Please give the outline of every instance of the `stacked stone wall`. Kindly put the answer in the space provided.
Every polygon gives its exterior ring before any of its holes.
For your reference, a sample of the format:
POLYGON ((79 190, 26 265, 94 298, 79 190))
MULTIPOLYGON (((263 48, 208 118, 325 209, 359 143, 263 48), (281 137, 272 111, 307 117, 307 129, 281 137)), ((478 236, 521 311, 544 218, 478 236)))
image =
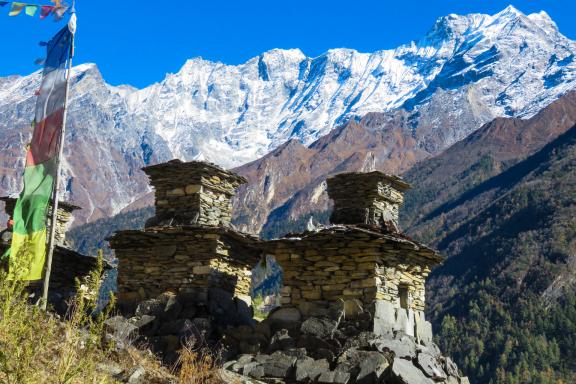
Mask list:
POLYGON ((133 231, 121 232, 111 239, 111 245, 115 248, 119 263, 118 291, 120 302, 128 302, 156 296, 166 291, 179 292, 189 290, 206 290, 210 288, 220 288, 249 303, 251 268, 256 262, 259 251, 242 245, 241 242, 218 233, 203 230, 164 228, 161 232, 147 231, 133 231))
POLYGON ((275 256, 284 273, 284 287, 281 300, 282 304, 298 305, 302 302, 311 301, 329 301, 356 299, 366 304, 372 303, 376 300, 386 300, 399 307, 398 287, 405 284, 409 289, 410 295, 409 305, 412 310, 424 310, 424 281, 430 270, 418 260, 418 251, 413 249, 408 243, 404 250, 395 242, 374 240, 370 235, 362 233, 350 233, 343 237, 328 232, 328 234, 315 236, 311 239, 295 240, 282 240, 273 242, 274 247, 268 251, 275 256), (413 257, 409 256, 412 251, 413 257))

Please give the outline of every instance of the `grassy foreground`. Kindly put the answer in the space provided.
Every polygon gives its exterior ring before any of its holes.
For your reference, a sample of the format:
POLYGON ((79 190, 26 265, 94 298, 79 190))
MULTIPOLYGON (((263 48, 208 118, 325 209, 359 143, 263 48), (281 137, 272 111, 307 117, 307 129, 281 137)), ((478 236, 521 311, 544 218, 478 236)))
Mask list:
POLYGON ((141 367, 147 373, 140 383, 177 383, 204 384, 221 382, 213 360, 208 355, 189 348, 182 348, 179 366, 171 369, 162 366, 156 358, 148 351, 140 351, 133 347, 117 348, 114 343, 105 337, 105 321, 109 314, 108 310, 92 316, 97 305, 101 268, 77 283, 80 291, 71 306, 70 314, 64 320, 29 303, 28 294, 24 283, 10 279, 6 272, 0 271, 0 383, 11 384, 69 384, 97 383, 101 384, 126 382, 135 368, 141 367))

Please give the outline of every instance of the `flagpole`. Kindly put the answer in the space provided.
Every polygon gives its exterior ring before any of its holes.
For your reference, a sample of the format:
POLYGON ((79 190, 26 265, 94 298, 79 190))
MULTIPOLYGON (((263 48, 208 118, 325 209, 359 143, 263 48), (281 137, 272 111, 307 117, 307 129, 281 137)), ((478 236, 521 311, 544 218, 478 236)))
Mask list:
POLYGON ((74 52, 74 44, 76 28, 76 18, 73 7, 71 22, 73 21, 74 25, 71 29, 71 47, 69 55, 68 66, 66 76, 66 80, 64 105, 61 134, 59 144, 59 153, 56 166, 56 175, 53 189, 51 218, 46 267, 43 287, 42 304, 42 309, 47 310, 49 285, 53 256, 55 245, 55 237, 58 209, 59 201, 58 197, 60 190, 60 174, 63 155, 64 143, 66 131, 67 111, 71 75, 74 52))

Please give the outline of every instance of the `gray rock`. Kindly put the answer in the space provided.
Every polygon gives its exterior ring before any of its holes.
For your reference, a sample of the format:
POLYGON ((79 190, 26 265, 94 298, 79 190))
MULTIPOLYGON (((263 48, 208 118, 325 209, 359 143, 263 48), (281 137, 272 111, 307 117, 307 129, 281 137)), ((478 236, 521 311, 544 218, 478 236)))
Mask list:
POLYGON ((138 304, 135 313, 135 317, 140 317, 144 315, 156 316, 157 317, 161 315, 164 311, 165 305, 166 305, 166 301, 157 298, 146 300, 138 304))
POLYGON ((164 307, 160 318, 164 321, 173 321, 177 319, 179 315, 183 308, 182 304, 180 304, 175 296, 169 296, 164 307))
POLYGON ((291 337, 286 329, 283 329, 278 331, 272 336, 269 347, 268 352, 270 353, 274 352, 278 350, 284 350, 294 348, 296 345, 296 341, 291 337))
POLYGON ((440 363, 435 357, 427 353, 420 353, 416 359, 416 363, 424 373, 427 376, 431 378, 436 381, 441 381, 446 380, 447 376, 445 372, 444 372, 440 363))
POLYGON ((395 384, 433 384, 434 381, 426 377, 422 371, 412 364, 412 362, 410 361, 398 358, 395 358, 392 365, 391 374, 392 379, 395 384))
POLYGON ((451 358, 448 357, 444 359, 444 369, 447 374, 453 376, 458 377, 459 375, 458 369, 456 365, 451 358))
POLYGON ((222 369, 227 370, 232 370, 233 365, 237 363, 237 361, 235 360, 230 360, 232 361, 228 361, 224 363, 223 362, 222 369))
POLYGON ((360 371, 357 376, 356 381, 357 384, 375 384, 379 383, 384 373, 389 366, 389 363, 386 357, 381 353, 373 351, 375 352, 369 352, 365 357, 360 363, 360 371))
POLYGON ((128 321, 128 320, 121 316, 115 316, 106 320, 104 324, 107 331, 111 334, 113 339, 118 342, 125 344, 128 344, 136 338, 138 334, 138 327, 128 321))
POLYGON ((379 338, 372 332, 361 332, 347 338, 344 345, 344 349, 356 348, 359 349, 368 349, 372 346, 374 341, 379 338))
POLYGON ((302 323, 301 328, 301 332, 307 335, 314 336, 321 339, 332 338, 333 334, 337 327, 337 323, 336 321, 324 318, 319 318, 311 317, 302 323))
POLYGON ((373 345, 378 351, 383 352, 394 352, 396 358, 401 358, 412 359, 416 357, 416 345, 412 338, 407 337, 403 336, 400 340, 380 339, 374 341, 373 345))
POLYGON ((250 362, 244 366, 243 373, 243 375, 254 378, 258 379, 263 377, 265 373, 264 368, 260 363, 256 362, 250 362))
POLYGON ((460 384, 470 384, 470 382, 468 378, 469 377, 461 377, 460 380, 460 384))
POLYGON ((287 322, 289 323, 294 322, 300 322, 302 318, 301 312, 297 308, 293 307, 281 307, 271 312, 267 319, 272 322, 276 321, 287 322))
POLYGON ((249 364, 253 362, 254 362, 254 357, 250 355, 241 355, 236 361, 229 369, 237 373, 243 373, 244 367, 249 364))
POLYGON ((113 377, 117 377, 123 374, 125 370, 118 365, 114 363, 107 363, 105 364, 97 364, 96 368, 98 371, 113 377))
POLYGON ((304 357, 297 360, 296 365, 296 381, 301 382, 315 382, 319 377, 323 373, 330 371, 330 366, 327 360, 324 359, 320 360, 315 360, 308 357, 304 357))
POLYGON ((336 371, 330 372, 325 372, 321 374, 318 380, 318 384, 349 384, 351 377, 349 373, 336 371))
POLYGON ((296 362, 296 357, 288 356, 282 352, 278 351, 269 356, 262 364, 264 368, 264 373, 266 377, 287 379, 292 373, 296 362))
POLYGON ((154 334, 158 327, 159 323, 155 316, 147 315, 143 315, 140 317, 131 319, 132 322, 138 329, 139 334, 144 335, 150 335, 154 334))
POLYGON ((141 366, 137 366, 133 371, 127 381, 128 384, 141 384, 145 383, 145 379, 146 373, 145 369, 141 366))
POLYGON ((307 353, 305 348, 292 348, 282 351, 287 355, 293 357, 295 357, 299 359, 307 356, 307 353))

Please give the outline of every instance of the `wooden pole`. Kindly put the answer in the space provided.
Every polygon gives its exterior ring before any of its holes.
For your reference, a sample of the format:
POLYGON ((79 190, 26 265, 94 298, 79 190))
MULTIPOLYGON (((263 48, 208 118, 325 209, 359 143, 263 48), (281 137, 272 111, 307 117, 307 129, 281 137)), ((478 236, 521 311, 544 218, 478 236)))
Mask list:
POLYGON ((56 166, 56 174, 52 197, 52 207, 51 218, 46 267, 43 287, 42 304, 42 309, 47 310, 49 285, 53 256, 55 245, 55 236, 58 210, 59 200, 58 198, 60 190, 60 175, 63 153, 66 128, 67 114, 67 110, 72 64, 74 52, 75 24, 77 19, 74 12, 70 21, 74 23, 73 29, 70 24, 72 38, 67 71, 66 75, 65 98, 61 135, 59 145, 59 153, 56 166))

